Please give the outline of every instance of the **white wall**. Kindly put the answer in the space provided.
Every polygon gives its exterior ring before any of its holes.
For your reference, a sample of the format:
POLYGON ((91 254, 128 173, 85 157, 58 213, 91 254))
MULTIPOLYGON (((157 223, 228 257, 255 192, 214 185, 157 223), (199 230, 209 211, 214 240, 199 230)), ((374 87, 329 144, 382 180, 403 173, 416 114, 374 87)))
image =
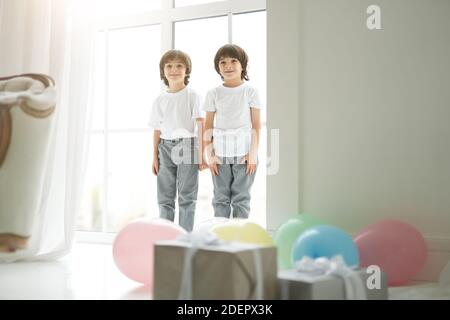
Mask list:
POLYGON ((267 72, 267 106, 268 150, 271 155, 270 134, 271 129, 279 130, 280 145, 279 150, 279 173, 267 176, 267 228, 274 231, 281 224, 300 211, 300 184, 299 149, 298 138, 300 134, 298 122, 300 111, 300 78, 298 72, 300 64, 299 38, 298 33, 300 22, 298 18, 299 0, 267 0, 267 55, 268 59, 267 72))
POLYGON ((396 218, 415 225, 429 241, 439 241, 434 246, 447 251, 450 237, 450 0, 375 0, 314 0, 292 1, 268 0, 268 122, 271 127, 280 126, 283 137, 294 135, 298 145, 281 145, 283 158, 292 151, 293 157, 282 161, 282 165, 298 164, 298 170, 282 169, 277 177, 268 177, 268 225, 275 228, 274 224, 287 219, 289 209, 302 210, 319 216, 331 223, 353 233, 382 218, 396 218), (374 3, 381 7, 382 30, 369 31, 366 26, 366 7, 374 3))

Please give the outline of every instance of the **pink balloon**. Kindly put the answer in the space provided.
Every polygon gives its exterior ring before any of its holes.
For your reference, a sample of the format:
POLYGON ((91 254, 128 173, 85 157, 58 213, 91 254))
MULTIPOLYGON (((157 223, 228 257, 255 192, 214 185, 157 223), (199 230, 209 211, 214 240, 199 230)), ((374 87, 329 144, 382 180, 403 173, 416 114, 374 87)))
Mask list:
POLYGON ((124 227, 117 235, 113 244, 113 257, 116 265, 121 272, 126 276, 131 279, 149 286, 153 286, 153 272, 154 242, 161 240, 172 240, 182 234, 186 233, 185 229, 168 220, 160 219, 146 220, 148 219, 142 219, 131 223, 124 227))
POLYGON ((361 267, 367 267, 370 265, 378 265, 387 275, 389 285, 397 285, 404 284, 421 270, 426 260, 427 254, 427 249, 425 241, 419 231, 409 224, 394 220, 384 220, 377 223, 370 225, 360 232, 354 239, 354 241, 359 250, 361 267))

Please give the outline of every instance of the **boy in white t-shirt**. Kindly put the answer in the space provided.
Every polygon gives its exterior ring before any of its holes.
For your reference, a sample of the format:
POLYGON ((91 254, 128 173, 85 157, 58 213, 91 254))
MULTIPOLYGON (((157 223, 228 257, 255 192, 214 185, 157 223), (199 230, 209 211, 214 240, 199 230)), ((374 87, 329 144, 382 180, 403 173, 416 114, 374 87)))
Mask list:
POLYGON ((193 231, 194 219, 198 188, 198 171, 207 168, 206 162, 203 158, 202 136, 204 127, 204 115, 201 109, 200 96, 194 91, 187 87, 192 67, 191 60, 187 54, 178 50, 170 50, 163 55, 160 61, 160 77, 168 88, 167 91, 158 96, 153 103, 151 116, 149 124, 154 130, 153 164, 152 166, 153 172, 157 177, 157 196, 161 218, 174 221, 175 211, 175 199, 178 190, 179 224, 188 231, 193 231))
POLYGON ((260 111, 262 107, 256 89, 246 84, 243 80, 249 80, 247 73, 248 56, 243 49, 236 45, 229 44, 222 47, 218 50, 214 59, 215 68, 223 81, 223 85, 210 90, 206 97, 203 109, 206 113, 204 143, 209 159, 209 167, 212 173, 214 188, 213 205, 216 217, 225 217, 248 218, 250 210, 250 191, 256 174, 258 146, 260 133, 260 111))

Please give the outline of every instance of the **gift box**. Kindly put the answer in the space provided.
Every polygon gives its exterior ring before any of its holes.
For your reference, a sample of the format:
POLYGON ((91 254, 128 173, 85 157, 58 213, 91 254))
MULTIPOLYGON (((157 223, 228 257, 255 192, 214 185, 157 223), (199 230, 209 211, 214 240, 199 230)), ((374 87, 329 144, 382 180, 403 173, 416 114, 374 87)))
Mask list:
MULTIPOLYGON (((284 300, 342 300, 349 299, 348 294, 343 277, 336 275, 314 275, 300 272, 294 269, 279 271, 278 276, 280 294, 280 298, 284 300)), ((374 300, 384 300, 388 299, 388 290, 386 273, 379 272, 380 277, 379 288, 372 288, 372 285, 368 285, 367 280, 372 274, 368 273, 366 269, 358 269, 353 271, 356 275, 360 277, 365 296, 363 299, 374 300)))
POLYGON ((255 245, 235 243, 222 243, 218 245, 205 245, 197 246, 194 251, 193 244, 175 240, 173 241, 160 241, 155 244, 154 267, 154 299, 196 299, 213 300, 218 299, 222 300, 245 299, 277 299, 277 258, 276 247, 266 247, 255 245), (187 289, 187 295, 181 293, 187 289))

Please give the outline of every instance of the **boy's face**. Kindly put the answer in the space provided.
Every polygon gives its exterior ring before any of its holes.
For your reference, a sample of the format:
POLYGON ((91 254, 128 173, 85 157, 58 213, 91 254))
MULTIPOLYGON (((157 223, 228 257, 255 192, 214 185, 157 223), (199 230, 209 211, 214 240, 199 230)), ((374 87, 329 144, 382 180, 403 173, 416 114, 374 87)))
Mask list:
POLYGON ((164 75, 168 81, 170 86, 171 85, 183 83, 186 76, 186 67, 184 63, 179 60, 171 60, 173 61, 168 61, 164 66, 164 75))
POLYGON ((226 81, 230 81, 241 80, 242 68, 242 66, 239 60, 235 58, 227 57, 221 57, 219 61, 219 67, 220 73, 224 79, 226 81))

